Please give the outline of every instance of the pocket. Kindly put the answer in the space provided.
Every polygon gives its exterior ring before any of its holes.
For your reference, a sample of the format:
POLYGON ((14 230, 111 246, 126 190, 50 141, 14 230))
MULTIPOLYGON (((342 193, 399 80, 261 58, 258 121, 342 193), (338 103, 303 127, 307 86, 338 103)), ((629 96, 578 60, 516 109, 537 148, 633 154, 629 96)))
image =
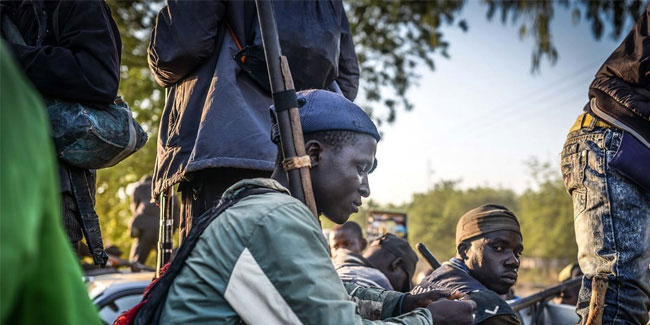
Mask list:
POLYGON ((567 143, 564 148, 561 157, 561 168, 565 189, 573 197, 574 216, 576 216, 584 210, 586 206, 587 194, 586 188, 584 185, 585 173, 587 162, 588 150, 583 149, 581 150, 579 143, 567 143))

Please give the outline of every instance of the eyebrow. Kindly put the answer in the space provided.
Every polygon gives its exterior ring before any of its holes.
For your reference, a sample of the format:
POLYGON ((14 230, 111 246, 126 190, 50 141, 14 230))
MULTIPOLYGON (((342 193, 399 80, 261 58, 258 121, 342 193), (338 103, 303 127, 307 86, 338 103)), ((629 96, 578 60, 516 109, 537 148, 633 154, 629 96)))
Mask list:
MULTIPOLYGON (((488 244, 492 245, 497 244, 501 244, 505 246, 510 246, 510 242, 506 240, 499 238, 493 238, 495 239, 490 239, 488 242, 488 244)), ((513 248, 515 249, 512 250, 519 250, 523 251, 523 245, 520 244, 513 248)))

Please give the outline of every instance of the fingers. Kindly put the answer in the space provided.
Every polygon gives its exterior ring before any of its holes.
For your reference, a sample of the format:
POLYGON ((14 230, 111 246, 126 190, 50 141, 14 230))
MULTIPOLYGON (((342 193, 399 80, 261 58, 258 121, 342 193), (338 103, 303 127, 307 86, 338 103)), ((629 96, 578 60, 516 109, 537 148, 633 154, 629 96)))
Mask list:
POLYGON ((477 307, 477 303, 474 301, 470 299, 468 299, 464 300, 458 301, 464 303, 468 305, 468 308, 470 308, 470 312, 473 312, 477 307))
POLYGON ((454 299, 460 299, 460 297, 456 298, 451 298, 452 294, 458 291, 447 289, 441 289, 430 287, 424 288, 426 287, 417 286, 409 292, 413 295, 422 295, 427 297, 433 300, 436 300, 441 298, 454 299))
POLYGON ((430 299, 434 301, 443 298, 450 299, 452 298, 450 298, 453 293, 453 291, 448 289, 433 289, 429 291, 424 294, 430 299))
POLYGON ((468 297, 467 295, 457 290, 454 291, 449 294, 448 299, 453 300, 457 300, 464 299, 468 297))

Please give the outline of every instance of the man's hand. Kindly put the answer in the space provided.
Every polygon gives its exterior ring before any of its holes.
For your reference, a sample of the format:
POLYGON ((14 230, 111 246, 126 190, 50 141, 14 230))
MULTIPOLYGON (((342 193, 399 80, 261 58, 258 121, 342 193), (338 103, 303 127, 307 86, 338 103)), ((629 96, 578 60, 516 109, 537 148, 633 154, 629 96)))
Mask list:
POLYGON ((470 325, 473 321, 474 318, 473 313, 476 307, 476 303, 471 300, 459 300, 461 301, 441 299, 428 305, 427 309, 431 312, 432 316, 433 324, 447 324, 460 325, 465 324, 470 325))
POLYGON ((433 290, 417 294, 410 295, 410 294, 405 297, 402 303, 402 313, 410 312, 416 308, 420 307, 425 308, 433 302, 440 299, 461 299, 466 296, 458 291, 453 291, 446 289, 435 289, 433 290))

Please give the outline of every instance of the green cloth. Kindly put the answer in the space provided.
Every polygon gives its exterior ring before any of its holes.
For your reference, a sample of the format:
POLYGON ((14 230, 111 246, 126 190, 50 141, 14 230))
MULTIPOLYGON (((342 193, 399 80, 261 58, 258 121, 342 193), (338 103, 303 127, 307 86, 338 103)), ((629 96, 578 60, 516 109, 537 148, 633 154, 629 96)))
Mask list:
POLYGON ((57 180, 55 154, 48 132, 49 126, 44 106, 37 93, 13 61, 4 44, 0 42, 0 258, 0 324, 100 324, 96 309, 89 298, 82 280, 81 270, 62 228, 61 206, 57 180))
POLYGON ((182 269, 171 286, 160 319, 163 324, 195 324, 200 323, 223 324, 239 324, 240 319, 249 324, 381 324, 389 322, 393 324, 431 324, 431 315, 427 309, 421 308, 400 317, 390 317, 398 306, 402 295, 378 289, 360 288, 346 288, 339 278, 329 257, 327 241, 322 234, 319 223, 304 204, 289 195, 287 190, 272 179, 241 180, 225 192, 223 196, 231 196, 245 188, 270 188, 278 191, 248 196, 225 211, 208 226, 200 237, 182 269), (366 316, 371 315, 384 319, 376 321, 364 320, 357 312, 357 308, 366 316), (348 291, 353 292, 351 300, 348 291))

